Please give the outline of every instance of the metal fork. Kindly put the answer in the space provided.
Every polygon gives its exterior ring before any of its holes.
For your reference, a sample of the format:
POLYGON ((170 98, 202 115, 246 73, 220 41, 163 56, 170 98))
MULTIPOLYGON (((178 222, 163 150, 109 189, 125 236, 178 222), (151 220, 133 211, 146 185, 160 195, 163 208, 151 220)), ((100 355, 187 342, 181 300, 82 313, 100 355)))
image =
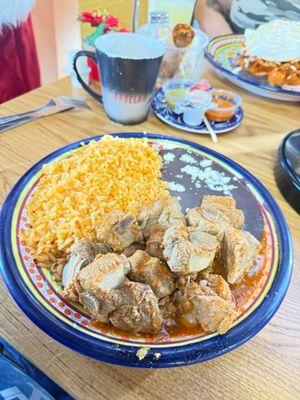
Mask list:
POLYGON ((61 112, 66 111, 73 108, 86 109, 91 109, 84 100, 74 99, 64 96, 60 96, 62 97, 57 97, 50 100, 48 102, 37 108, 23 113, 12 115, 0 118, 0 132, 10 129, 39 118, 55 114, 61 112))

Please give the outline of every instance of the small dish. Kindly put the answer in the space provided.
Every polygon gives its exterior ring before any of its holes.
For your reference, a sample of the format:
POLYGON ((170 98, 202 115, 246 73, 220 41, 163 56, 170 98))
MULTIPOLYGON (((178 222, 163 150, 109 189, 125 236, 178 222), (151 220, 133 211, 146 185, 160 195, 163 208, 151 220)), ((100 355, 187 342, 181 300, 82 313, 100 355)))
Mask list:
POLYGON ((182 104, 183 104, 187 90, 195 84, 194 82, 190 80, 178 79, 170 79, 165 82, 162 87, 162 90, 164 94, 166 103, 172 110, 176 110, 176 108, 182 104))
POLYGON ((215 108, 215 106, 212 102, 212 97, 209 90, 204 90, 193 82, 189 80, 171 79, 166 82, 163 86, 163 90, 168 107, 173 111, 173 113, 178 115, 182 114, 182 118, 185 124, 192 127, 198 126, 202 124, 205 113, 207 109, 215 108))
MULTIPOLYGON (((152 106, 153 110, 157 117, 169 125, 188 132, 203 134, 209 135, 209 132, 203 121, 201 124, 192 126, 191 124, 189 125, 184 121, 183 114, 174 113, 174 109, 170 108, 166 101, 165 94, 162 89, 161 89, 156 92, 152 101, 152 106)), ((218 122, 211 121, 211 125, 213 129, 216 133, 223 133, 228 132, 234 129, 239 126, 242 121, 243 117, 243 112, 242 107, 238 107, 230 120, 218 122)))
POLYGON ((203 109, 197 109, 190 107, 183 112, 182 117, 183 120, 186 125, 193 127, 198 126, 201 124, 202 124, 205 112, 205 110, 203 109))
POLYGON ((231 119, 236 112, 237 108, 241 107, 242 101, 242 97, 230 91, 222 89, 212 89, 210 92, 212 98, 212 102, 216 104, 216 107, 207 110, 206 113, 207 118, 211 121, 220 122, 227 121, 231 119))

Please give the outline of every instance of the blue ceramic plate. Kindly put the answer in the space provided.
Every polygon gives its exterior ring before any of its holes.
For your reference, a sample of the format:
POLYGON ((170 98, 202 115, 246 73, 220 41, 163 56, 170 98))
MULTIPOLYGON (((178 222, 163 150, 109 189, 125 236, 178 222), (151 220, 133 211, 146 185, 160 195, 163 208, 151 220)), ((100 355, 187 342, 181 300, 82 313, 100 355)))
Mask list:
POLYGON ((265 77, 258 77, 243 69, 237 68, 237 61, 241 53, 244 41, 244 35, 224 35, 212 39, 208 45, 206 52, 206 57, 222 76, 238 86, 257 95, 277 100, 291 102, 300 102, 300 91, 290 90, 286 88, 278 86, 273 86, 269 85, 265 77))
POLYGON ((49 335, 65 345, 88 356, 107 362, 124 366, 153 368, 181 366, 212 359, 236 348, 244 343, 262 329, 274 314, 285 296, 290 280, 292 264, 292 251, 290 234, 284 218, 278 206, 266 188, 253 176, 242 167, 220 154, 192 142, 177 138, 153 134, 131 133, 116 134, 121 137, 148 138, 149 145, 158 149, 164 159, 163 178, 169 182, 171 193, 178 197, 184 210, 197 205, 200 197, 205 194, 233 195, 237 202, 237 207, 245 211, 245 228, 257 237, 263 244, 262 250, 253 264, 248 277, 247 295, 242 295, 233 287, 232 289, 237 301, 238 317, 231 328, 225 335, 205 334, 201 331, 191 334, 185 334, 166 340, 146 337, 130 338, 95 326, 88 315, 78 305, 66 302, 61 296, 61 288, 53 279, 48 270, 38 269, 30 254, 30 249, 25 241, 19 239, 19 233, 30 228, 25 206, 42 174, 41 169, 43 165, 68 156, 70 151, 92 140, 101 140, 100 136, 95 137, 71 144, 60 149, 49 155, 36 164, 18 181, 9 194, 2 208, 0 218, 0 255, 1 269, 6 285, 17 303, 30 319, 49 335))
MULTIPOLYGON (((165 100, 165 95, 161 89, 156 92, 156 93, 152 101, 152 107, 156 116, 167 124, 182 130, 197 133, 210 135, 204 123, 202 123, 196 127, 192 127, 186 124, 183 120, 182 115, 179 115, 173 112, 167 104, 165 100)), ((232 130, 239 126, 243 118, 243 111, 240 106, 230 120, 223 122, 216 122, 210 121, 210 124, 217 134, 220 133, 224 133, 232 130)))

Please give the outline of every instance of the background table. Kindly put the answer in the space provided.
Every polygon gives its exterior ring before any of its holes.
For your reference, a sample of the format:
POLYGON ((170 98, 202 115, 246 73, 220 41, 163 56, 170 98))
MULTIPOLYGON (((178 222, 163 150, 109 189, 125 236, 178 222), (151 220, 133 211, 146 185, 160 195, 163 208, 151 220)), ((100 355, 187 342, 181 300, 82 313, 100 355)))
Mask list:
MULTIPOLYGON (((0 199, 1 203, 16 180, 34 163, 52 151, 71 142, 94 135, 124 131, 145 131, 179 136, 202 144, 224 154, 245 167, 262 181, 275 197, 287 218, 292 234, 295 253, 294 271, 291 284, 284 302, 269 324, 253 339, 238 349, 220 358, 201 364, 176 369, 156 370, 140 370, 108 365, 85 357, 61 345, 49 337, 34 325, 15 304, 0 278, 0 335, 49 376, 77 399, 141 400, 202 399, 242 400, 269 399, 280 400, 299 399, 300 363, 300 216, 289 206, 279 192, 274 180, 273 169, 278 147, 283 137, 290 131, 300 127, 300 105, 274 102, 250 95, 235 88, 243 97, 245 116, 241 126, 234 131, 219 136, 219 143, 213 144, 208 136, 185 133, 165 125, 153 115, 145 122, 137 126, 125 127, 112 122, 106 117, 100 105, 89 98, 92 110, 81 112, 71 111, 46 118, 0 134, 0 199)), ((6 103, 0 107, 0 115, 21 112, 39 105, 54 96, 71 94, 68 79, 64 79, 6 103)), ((218 86, 229 87, 229 85, 210 77, 218 86)))

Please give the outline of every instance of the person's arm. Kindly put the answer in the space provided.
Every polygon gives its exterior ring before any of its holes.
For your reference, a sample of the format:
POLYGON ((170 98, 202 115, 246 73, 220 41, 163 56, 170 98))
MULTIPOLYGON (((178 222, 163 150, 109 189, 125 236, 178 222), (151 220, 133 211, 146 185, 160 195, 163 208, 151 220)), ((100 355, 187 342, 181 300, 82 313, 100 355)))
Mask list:
POLYGON ((198 22, 201 29, 209 35, 214 36, 233 33, 231 28, 225 19, 223 15, 207 5, 207 0, 197 0, 194 13, 195 18, 198 22))

